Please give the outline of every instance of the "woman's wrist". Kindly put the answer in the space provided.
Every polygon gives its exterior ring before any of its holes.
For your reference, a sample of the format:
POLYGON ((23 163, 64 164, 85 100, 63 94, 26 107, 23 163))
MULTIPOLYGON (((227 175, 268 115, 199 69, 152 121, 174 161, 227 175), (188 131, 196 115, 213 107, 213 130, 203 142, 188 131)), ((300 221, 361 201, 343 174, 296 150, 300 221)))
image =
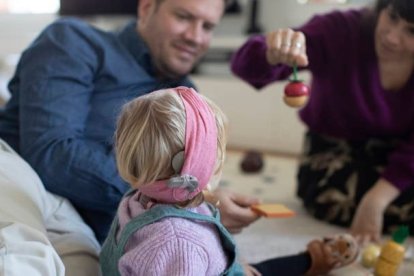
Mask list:
POLYGON ((380 178, 375 184, 367 193, 365 197, 369 200, 376 203, 377 207, 385 210, 390 203, 396 198, 397 198, 400 193, 400 191, 390 182, 382 178, 380 178))

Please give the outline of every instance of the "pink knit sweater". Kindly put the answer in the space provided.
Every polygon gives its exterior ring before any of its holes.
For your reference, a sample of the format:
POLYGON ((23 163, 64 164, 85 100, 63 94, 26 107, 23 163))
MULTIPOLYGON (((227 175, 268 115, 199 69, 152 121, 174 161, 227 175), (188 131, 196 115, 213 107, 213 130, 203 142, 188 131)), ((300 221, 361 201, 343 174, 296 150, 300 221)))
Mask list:
MULTIPOLYGON (((218 275, 224 271, 228 265, 227 257, 221 244, 220 238, 215 226, 211 224, 197 222, 182 218, 167 218, 147 226, 137 231, 129 240, 125 249, 125 253, 119 261, 119 270, 122 275, 155 275, 159 276, 166 275, 170 276, 203 275, 218 275)), ((123 199, 120 204, 118 212, 121 231, 131 219, 145 212, 145 210, 137 199, 138 197, 138 192, 123 199)), ((193 212, 208 215, 212 214, 206 205, 203 204, 198 207, 189 210, 193 212)))

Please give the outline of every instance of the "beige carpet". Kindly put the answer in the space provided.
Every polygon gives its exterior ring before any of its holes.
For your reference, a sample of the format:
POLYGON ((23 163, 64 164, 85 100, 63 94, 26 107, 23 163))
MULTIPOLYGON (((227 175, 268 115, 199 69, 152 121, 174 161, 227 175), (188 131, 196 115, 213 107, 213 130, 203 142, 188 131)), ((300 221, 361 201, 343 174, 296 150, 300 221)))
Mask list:
MULTIPOLYGON (((242 233, 235 236, 242 256, 250 262, 256 262, 278 256, 297 253, 305 249, 307 242, 314 238, 318 238, 327 235, 345 232, 346 229, 330 225, 316 220, 306 214, 299 201, 295 196, 295 177, 297 160, 292 157, 280 157, 272 155, 265 155, 265 166, 260 174, 243 174, 239 166, 244 153, 229 150, 220 185, 239 192, 256 196, 266 203, 281 203, 296 211, 297 215, 291 218, 277 218, 270 219, 262 218, 246 229, 242 233)), ((410 239, 407 243, 407 257, 404 266, 400 267, 399 276, 414 276, 414 240, 410 239)), ((348 268, 338 270, 331 275, 350 275, 354 276, 361 275, 371 275, 370 271, 363 269, 358 262, 348 268)))

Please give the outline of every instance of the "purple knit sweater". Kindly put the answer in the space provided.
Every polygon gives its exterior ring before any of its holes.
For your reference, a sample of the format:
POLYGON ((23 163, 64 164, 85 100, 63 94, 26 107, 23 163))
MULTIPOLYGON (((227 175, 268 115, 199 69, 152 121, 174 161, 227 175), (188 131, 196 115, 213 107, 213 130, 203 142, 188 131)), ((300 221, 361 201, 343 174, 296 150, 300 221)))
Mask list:
MULTIPOLYGON (((125 253, 121 258, 119 262, 119 270, 122 275, 135 275, 180 276, 219 275, 228 267, 227 257, 221 244, 220 237, 214 225, 207 223, 199 223, 187 219, 179 218, 167 218, 146 226, 135 233, 128 242, 125 249, 125 253)), ((131 219, 141 214, 146 211, 138 200, 138 192, 124 198, 121 202, 118 211, 118 215, 120 227, 119 233, 131 219)), ((202 204, 198 208, 189 209, 194 212, 206 215, 212 215, 206 204, 202 204)))
MULTIPOLYGON (((312 132, 355 141, 360 141, 371 137, 386 138, 394 137, 404 141, 389 157, 389 163, 383 173, 383 177, 402 190, 414 184, 414 77, 412 76, 404 88, 399 91, 387 91, 382 88, 380 81, 378 64, 374 48, 374 25, 367 9, 342 12, 337 11, 324 15, 316 16, 299 29, 305 34, 307 43, 307 53, 310 63, 307 69, 312 72, 311 95, 308 103, 300 112, 300 117, 312 132)), ((274 81, 286 79, 292 72, 291 68, 282 65, 272 66, 267 63, 265 57, 265 41, 263 36, 259 35, 250 38, 238 51, 233 57, 232 64, 232 71, 257 89, 261 88, 274 81)))

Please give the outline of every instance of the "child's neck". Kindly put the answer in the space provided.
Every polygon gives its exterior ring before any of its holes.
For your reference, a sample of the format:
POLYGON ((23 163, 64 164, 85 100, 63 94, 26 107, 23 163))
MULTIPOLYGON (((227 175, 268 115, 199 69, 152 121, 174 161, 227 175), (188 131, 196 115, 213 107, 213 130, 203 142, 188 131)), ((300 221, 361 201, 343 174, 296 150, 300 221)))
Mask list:
POLYGON ((141 193, 140 192, 138 199, 139 203, 140 202, 144 209, 149 209, 155 205, 158 204, 166 204, 174 206, 178 208, 194 208, 202 204, 205 200, 204 195, 201 193, 191 200, 189 200, 182 202, 173 203, 165 202, 155 199, 149 197, 141 193))

